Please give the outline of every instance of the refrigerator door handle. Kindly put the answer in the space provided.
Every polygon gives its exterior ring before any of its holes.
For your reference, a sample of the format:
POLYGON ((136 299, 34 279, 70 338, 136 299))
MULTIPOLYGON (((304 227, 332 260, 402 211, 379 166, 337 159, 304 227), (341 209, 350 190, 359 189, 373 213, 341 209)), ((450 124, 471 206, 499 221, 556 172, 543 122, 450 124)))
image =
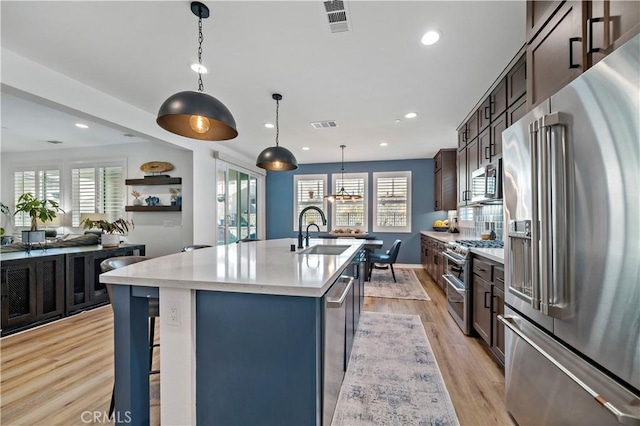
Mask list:
POLYGON ((529 141, 531 168, 531 185, 532 203, 531 212, 532 216, 531 235, 531 288, 532 292, 531 299, 531 305, 533 309, 540 310, 540 274, 539 253, 540 241, 539 202, 539 183, 538 179, 539 175, 539 133, 539 120, 535 120, 529 124, 529 141))
POLYGON ((570 253, 570 232, 567 217, 572 217, 569 189, 571 185, 570 169, 567 161, 570 147, 567 143, 567 129, 568 117, 561 113, 555 112, 542 118, 540 125, 542 131, 543 159, 543 194, 541 231, 542 261, 542 285, 541 310, 544 314, 558 318, 562 318, 563 308, 568 305, 567 292, 569 279, 568 272, 568 260, 570 253))
POLYGON ((506 326, 511 331, 528 344, 533 347, 536 351, 573 381, 583 390, 587 393, 599 404, 616 417, 617 421, 622 424, 632 426, 640 426, 640 417, 636 415, 626 413, 620 410, 581 380, 567 368, 544 350, 518 328, 517 323, 518 317, 509 315, 498 315, 498 320, 506 326))

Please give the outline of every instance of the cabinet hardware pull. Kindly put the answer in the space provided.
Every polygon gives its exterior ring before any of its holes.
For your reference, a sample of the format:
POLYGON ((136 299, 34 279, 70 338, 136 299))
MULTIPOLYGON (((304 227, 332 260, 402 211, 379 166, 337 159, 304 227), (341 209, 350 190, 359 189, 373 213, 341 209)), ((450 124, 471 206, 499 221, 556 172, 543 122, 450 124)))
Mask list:
POLYGON ((604 22, 604 18, 600 17, 601 18, 593 18, 587 19, 588 25, 587 34, 588 44, 588 48, 587 53, 596 53, 601 51, 604 49, 598 48, 594 48, 593 45, 593 23, 596 22, 604 22))
POLYGON ((484 292, 484 308, 491 309, 491 308, 490 304, 488 307, 487 299, 487 295, 490 295, 490 292, 484 292))
POLYGON ((495 156, 496 155, 495 152, 495 142, 490 142, 490 154, 491 156, 495 156))
POLYGON ((579 37, 571 37, 573 38, 569 38, 569 69, 573 69, 581 67, 580 66, 580 64, 574 64, 573 61, 573 43, 576 42, 581 42, 583 38, 579 37))
POLYGON ((475 268, 478 270, 484 272, 486 272, 486 270, 482 268, 478 267, 475 268))
POLYGON ((496 280, 504 284, 504 279, 497 277, 496 276, 496 280))
POLYGON ((495 114, 495 99, 494 101, 495 96, 490 96, 490 113, 491 115, 495 114))
POLYGON ((465 130, 463 134, 464 141, 467 142, 468 140, 468 129, 469 128, 465 127, 465 130))
MULTIPOLYGON (((494 299, 498 298, 496 297, 498 296, 494 295, 492 297, 492 306, 496 306, 497 308, 497 301, 495 304, 493 303, 494 299)), ((495 310, 491 309, 491 313, 493 314, 497 314, 497 310, 493 311, 495 310)))
POLYGON ((486 146, 484 150, 484 155, 485 159, 490 160, 490 151, 488 151, 490 148, 490 146, 486 146))
POLYGON ((484 108, 484 118, 487 120, 491 119, 490 118, 490 113, 491 115, 490 109, 490 105, 484 108))

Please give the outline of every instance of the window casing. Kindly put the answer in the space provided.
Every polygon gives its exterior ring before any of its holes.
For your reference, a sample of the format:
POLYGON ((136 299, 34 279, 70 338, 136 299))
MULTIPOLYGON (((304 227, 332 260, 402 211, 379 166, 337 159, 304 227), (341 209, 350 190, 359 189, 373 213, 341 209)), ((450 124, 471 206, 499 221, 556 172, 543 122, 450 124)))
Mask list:
POLYGON ((374 223, 373 228, 373 232, 411 232, 411 171, 402 171, 400 172, 381 172, 373 173, 374 185, 373 217, 374 223))
POLYGON ((332 202, 332 229, 349 229, 353 230, 358 229, 365 232, 368 230, 368 173, 345 173, 343 177, 341 173, 332 175, 333 189, 332 193, 335 194, 343 187, 350 195, 360 195, 362 199, 354 201, 340 201, 336 200, 332 202))
POLYGON ((123 216, 123 207, 125 203, 124 166, 115 164, 88 166, 81 165, 71 169, 72 184, 72 227, 79 227, 82 213, 106 213, 109 221, 113 221, 123 216))
MULTIPOLYGON (((22 170, 14 172, 14 207, 18 202, 19 197, 25 193, 30 193, 42 201, 44 199, 56 201, 59 205, 61 200, 60 170, 52 168, 44 168, 42 169, 22 170)), ((30 226, 30 218, 25 212, 16 213, 14 223, 16 227, 26 227, 30 226)))
MULTIPOLYGON (((317 207, 326 213, 327 203, 325 198, 327 185, 327 174, 320 174, 316 175, 294 175, 294 222, 293 227, 294 231, 298 231, 298 218, 302 210, 307 207, 312 206, 317 207)), ((327 232, 327 226, 323 224, 319 213, 314 210, 308 210, 303 219, 303 231, 310 224, 314 223, 318 225, 321 232, 327 232)), ((312 230, 316 230, 313 226, 312 230)))

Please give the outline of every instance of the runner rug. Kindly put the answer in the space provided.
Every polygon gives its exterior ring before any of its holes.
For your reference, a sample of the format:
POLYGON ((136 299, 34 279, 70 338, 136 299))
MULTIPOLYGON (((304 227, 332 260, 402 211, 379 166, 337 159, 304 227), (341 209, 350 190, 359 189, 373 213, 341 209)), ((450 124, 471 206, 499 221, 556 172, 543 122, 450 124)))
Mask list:
POLYGON ((390 269, 383 270, 375 269, 372 271, 371 281, 365 281, 365 296, 376 297, 404 299, 431 300, 412 269, 394 268, 397 282, 394 282, 390 269))
POLYGON ((341 389, 332 424, 333 426, 388 425, 460 425, 419 316, 363 312, 360 321, 356 335, 349 365, 341 389))

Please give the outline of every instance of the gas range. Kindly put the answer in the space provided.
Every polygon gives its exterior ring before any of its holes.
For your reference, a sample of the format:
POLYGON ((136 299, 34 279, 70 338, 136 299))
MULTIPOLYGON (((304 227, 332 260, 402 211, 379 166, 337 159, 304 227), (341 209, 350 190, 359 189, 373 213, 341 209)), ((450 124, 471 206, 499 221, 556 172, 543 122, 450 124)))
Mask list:
POLYGON ((462 258, 467 258, 469 255, 469 248, 503 248, 505 243, 501 240, 456 240, 458 241, 449 242, 446 249, 462 258))

